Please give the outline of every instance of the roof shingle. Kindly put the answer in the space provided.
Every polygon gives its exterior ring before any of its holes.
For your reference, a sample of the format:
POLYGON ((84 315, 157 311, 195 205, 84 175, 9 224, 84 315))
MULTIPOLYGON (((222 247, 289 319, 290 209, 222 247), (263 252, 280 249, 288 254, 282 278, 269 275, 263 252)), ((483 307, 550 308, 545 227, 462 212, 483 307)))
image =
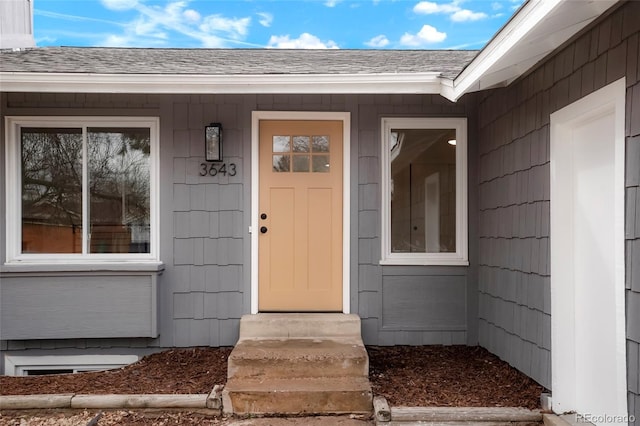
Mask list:
POLYGON ((258 75, 351 74, 381 74, 434 72, 449 78, 455 78, 475 56, 478 51, 462 50, 292 50, 270 49, 176 49, 47 47, 18 50, 0 50, 0 72, 26 72, 121 74, 225 75, 258 75))

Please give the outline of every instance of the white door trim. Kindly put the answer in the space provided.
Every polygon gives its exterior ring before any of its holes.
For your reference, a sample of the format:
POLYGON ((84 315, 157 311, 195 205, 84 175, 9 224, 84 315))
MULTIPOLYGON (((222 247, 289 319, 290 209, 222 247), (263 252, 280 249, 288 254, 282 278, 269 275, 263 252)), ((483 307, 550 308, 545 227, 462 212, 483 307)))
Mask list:
POLYGON ((343 260, 342 264, 343 276, 343 313, 350 313, 350 144, 350 112, 317 112, 295 111, 252 111, 251 150, 251 219, 250 223, 251 245, 251 314, 257 314, 259 297, 258 282, 258 247, 259 241, 257 229, 259 228, 258 221, 259 209, 259 120, 334 120, 343 122, 343 260))
MULTIPOLYGON (((573 200, 575 192, 573 181, 573 156, 567 153, 569 148, 566 142, 572 138, 572 132, 581 125, 599 118, 613 115, 614 128, 613 167, 613 254, 614 258, 613 283, 615 342, 616 413, 599 413, 616 415, 627 414, 625 302, 624 204, 625 190, 625 109, 626 87, 623 78, 583 98, 551 115, 550 162, 551 183, 550 228, 551 312, 553 410, 560 413, 574 410, 579 398, 576 384, 581 375, 589 375, 591 372, 577 371, 576 315, 580 309, 575 303, 576 291, 573 276, 573 238, 561 238, 559 232, 566 231, 566 221, 574 215, 573 211, 558 206, 558 201, 554 204, 554 200, 573 200), (565 159, 560 165, 560 158, 565 159)), ((599 351, 597 347, 591 350, 579 352, 581 357, 599 358, 599 351)))

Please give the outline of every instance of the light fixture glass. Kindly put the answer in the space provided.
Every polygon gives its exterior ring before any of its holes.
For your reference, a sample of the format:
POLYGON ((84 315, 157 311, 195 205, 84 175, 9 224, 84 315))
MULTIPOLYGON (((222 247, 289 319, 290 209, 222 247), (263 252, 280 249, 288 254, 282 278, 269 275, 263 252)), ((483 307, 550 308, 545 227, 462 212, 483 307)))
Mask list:
POLYGON ((450 145, 455 146, 457 142, 456 139, 451 139, 450 141, 449 139, 447 143, 450 145))
POLYGON ((222 125, 219 123, 211 123, 210 125, 205 127, 205 157, 207 161, 217 162, 222 161, 222 125))

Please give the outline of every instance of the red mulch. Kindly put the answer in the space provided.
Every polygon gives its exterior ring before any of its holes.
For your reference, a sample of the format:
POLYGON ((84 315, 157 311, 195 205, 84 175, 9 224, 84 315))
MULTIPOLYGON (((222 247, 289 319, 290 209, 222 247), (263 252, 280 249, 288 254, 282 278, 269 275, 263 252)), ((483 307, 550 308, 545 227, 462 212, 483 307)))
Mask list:
POLYGON ((485 349, 479 347, 457 346, 425 346, 419 347, 397 346, 395 347, 367 347, 370 358, 370 379, 375 395, 384 395, 391 406, 523 407, 531 409, 540 409, 540 396, 544 388, 485 349))
MULTIPOLYGON (((391 405, 418 406, 514 406, 534 409, 539 407, 539 398, 543 388, 484 349, 477 347, 455 346, 429 346, 419 347, 398 346, 394 347, 367 347, 370 358, 370 377, 374 394, 385 396, 391 405)), ((53 393, 108 394, 138 394, 145 393, 178 394, 209 393, 214 385, 226 383, 227 359, 232 348, 192 348, 188 349, 174 349, 146 356, 137 363, 115 370, 74 374, 20 377, 0 376, 0 395, 16 395, 53 393)))
POLYGON ((188 394, 209 393, 216 384, 226 383, 227 360, 232 348, 190 348, 188 349, 173 349, 146 356, 136 363, 117 369, 98 372, 20 377, 0 376, 0 395, 16 395, 58 393, 97 394, 188 394))

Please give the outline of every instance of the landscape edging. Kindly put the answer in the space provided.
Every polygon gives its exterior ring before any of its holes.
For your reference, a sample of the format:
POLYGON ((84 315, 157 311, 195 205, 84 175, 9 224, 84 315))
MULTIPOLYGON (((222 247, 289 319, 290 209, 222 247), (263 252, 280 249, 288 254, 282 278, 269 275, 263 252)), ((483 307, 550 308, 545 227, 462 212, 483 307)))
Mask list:
POLYGON ((71 394, 45 394, 23 395, 0 395, 0 410, 41 409, 80 409, 84 408, 99 409, 136 409, 153 408, 164 409, 168 408, 203 409, 221 410, 221 392, 222 386, 216 385, 210 394, 71 394))

